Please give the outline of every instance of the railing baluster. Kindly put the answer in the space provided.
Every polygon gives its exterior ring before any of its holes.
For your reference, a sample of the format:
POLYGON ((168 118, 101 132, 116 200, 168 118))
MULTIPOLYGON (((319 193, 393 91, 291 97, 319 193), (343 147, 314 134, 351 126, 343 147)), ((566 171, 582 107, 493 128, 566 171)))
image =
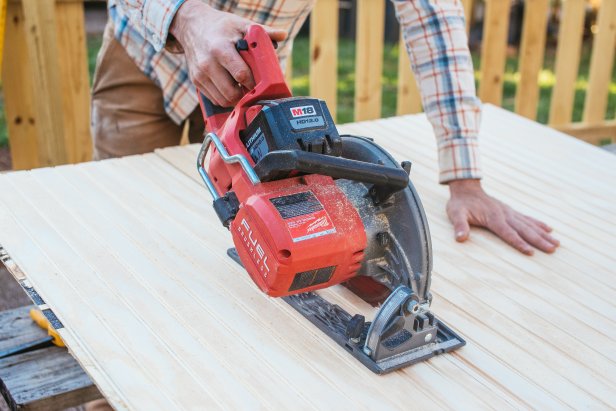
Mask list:
POLYGON ((575 92, 575 84, 578 74, 584 22, 585 6, 585 0, 568 0, 564 2, 562 18, 559 29, 557 49, 556 53, 555 72, 556 81, 552 93, 549 118, 549 124, 553 126, 560 126, 571 122, 575 92))
POLYGON ((544 53, 546 43, 547 17, 549 0, 526 0, 524 14, 523 32, 520 52, 519 65, 520 81, 516 92, 515 107, 515 112, 530 119, 536 120, 539 91, 538 77, 543 63, 544 53))
POLYGON ((311 15, 310 28, 310 95, 325 100, 334 119, 336 118, 337 106, 337 84, 338 50, 338 0, 318 0, 315 5, 311 15))
POLYGON ((382 90, 382 80, 384 29, 385 7, 384 0, 358 0, 357 5, 356 69, 355 92, 355 120, 359 121, 379 118, 381 114, 382 90))
POLYGON ((421 98, 414 75, 410 66, 410 62, 403 38, 401 34, 399 42, 398 76, 397 81, 397 103, 396 114, 398 115, 419 113, 422 109, 421 98))
POLYGON ((606 111, 609 86, 611 78, 616 42, 616 0, 603 0, 599 9, 598 22, 598 31, 594 37, 590 67, 589 81, 586 94, 583 119, 584 122, 590 124, 598 123, 604 120, 606 111))
POLYGON ((503 87, 503 77, 506 58, 507 40, 507 36, 509 21, 510 0, 486 0, 486 11, 484 19, 484 25, 481 54, 481 77, 479 89, 479 97, 485 103, 491 103, 500 106, 502 101, 503 87))

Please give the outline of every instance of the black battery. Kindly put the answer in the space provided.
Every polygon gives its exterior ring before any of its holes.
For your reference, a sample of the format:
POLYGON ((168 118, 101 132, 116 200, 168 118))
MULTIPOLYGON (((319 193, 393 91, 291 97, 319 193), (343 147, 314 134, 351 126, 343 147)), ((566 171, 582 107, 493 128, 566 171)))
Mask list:
POLYGON ((342 149, 342 142, 326 104, 323 100, 305 97, 292 97, 284 99, 261 101, 257 104, 262 105, 262 109, 244 131, 239 134, 241 139, 256 164, 263 156, 272 151, 285 150, 299 150, 340 157, 342 149))

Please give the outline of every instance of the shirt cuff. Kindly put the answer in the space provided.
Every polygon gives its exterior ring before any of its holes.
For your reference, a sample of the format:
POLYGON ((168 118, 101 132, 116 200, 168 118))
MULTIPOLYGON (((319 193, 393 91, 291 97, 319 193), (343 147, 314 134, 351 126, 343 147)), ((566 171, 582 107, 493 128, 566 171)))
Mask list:
POLYGON ((478 142, 477 138, 453 138, 439 141, 438 147, 439 167, 440 171, 439 176, 439 183, 445 184, 453 180, 464 179, 478 179, 482 178, 478 142))
POLYGON ((144 2, 143 11, 143 22, 146 33, 146 38, 153 46, 158 53, 161 50, 165 47, 169 33, 170 26, 179 8, 186 0, 176 0, 170 1, 166 0, 153 0, 144 2))

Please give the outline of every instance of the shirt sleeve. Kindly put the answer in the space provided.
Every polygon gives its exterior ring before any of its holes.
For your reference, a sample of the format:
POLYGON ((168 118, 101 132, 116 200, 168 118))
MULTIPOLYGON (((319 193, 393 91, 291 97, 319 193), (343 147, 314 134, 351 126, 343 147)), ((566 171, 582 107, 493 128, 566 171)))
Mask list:
POLYGON ((482 177, 477 139, 481 113, 481 104, 475 93, 474 75, 471 56, 467 43, 463 6, 460 0, 392 0, 396 11, 411 64, 422 98, 422 103, 427 116, 433 127, 437 140, 440 175, 438 180, 443 183, 458 179, 476 179, 482 177))
POLYGON ((165 45, 169 34, 169 28, 176 13, 185 0, 115 0, 115 5, 119 10, 121 14, 127 17, 131 25, 150 43, 151 43, 157 52, 161 50, 165 45))

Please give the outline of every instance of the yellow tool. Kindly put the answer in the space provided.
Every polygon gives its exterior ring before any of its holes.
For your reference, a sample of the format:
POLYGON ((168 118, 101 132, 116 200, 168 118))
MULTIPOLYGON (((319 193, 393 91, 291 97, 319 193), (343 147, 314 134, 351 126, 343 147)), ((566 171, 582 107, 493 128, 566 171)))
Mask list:
POLYGON ((53 345, 60 347, 66 347, 62 339, 57 332, 51 325, 49 321, 41 311, 37 309, 31 309, 29 313, 34 322, 39 326, 48 332, 48 336, 46 337, 31 341, 0 351, 0 359, 12 356, 29 352, 35 350, 49 347, 53 345))
POLYGON ((66 347, 62 339, 55 329, 52 326, 49 321, 40 310, 34 308, 29 311, 30 316, 37 325, 43 329, 47 331, 49 336, 52 337, 52 343, 57 346, 62 347, 66 347))

